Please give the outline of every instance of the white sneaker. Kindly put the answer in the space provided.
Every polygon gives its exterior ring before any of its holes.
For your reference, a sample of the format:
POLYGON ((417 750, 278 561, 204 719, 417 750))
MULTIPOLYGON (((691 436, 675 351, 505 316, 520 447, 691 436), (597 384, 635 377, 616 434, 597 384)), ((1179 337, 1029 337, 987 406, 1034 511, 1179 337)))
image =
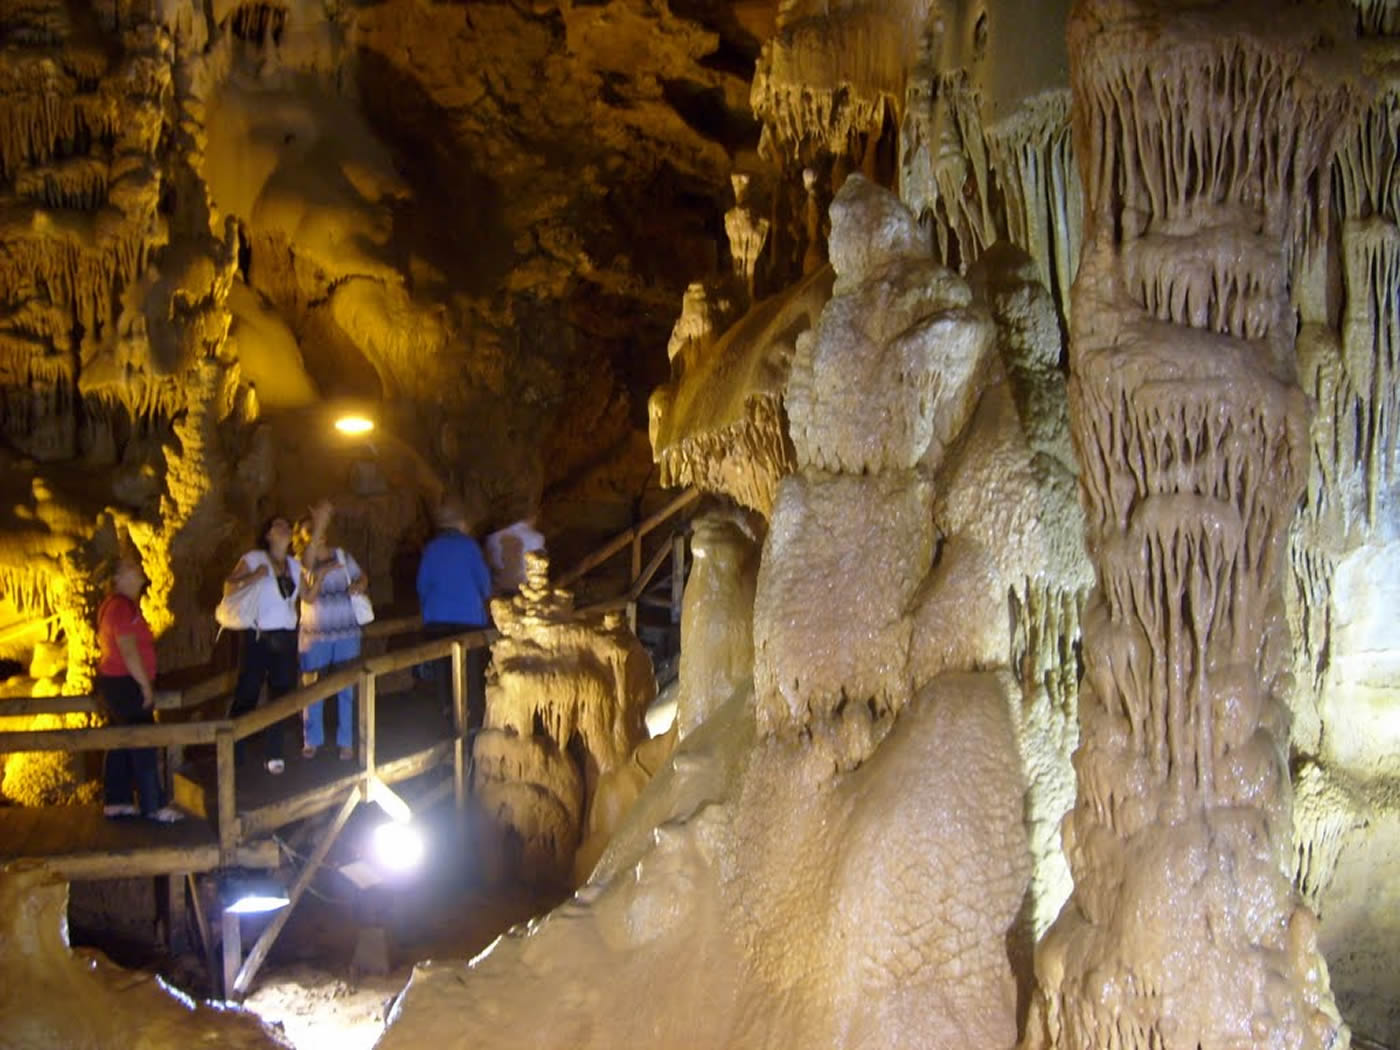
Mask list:
POLYGON ((171 806, 165 806, 147 815, 147 819, 162 823, 174 823, 186 819, 185 814, 171 806))
POLYGON ((108 804, 103 807, 103 817, 112 818, 129 817, 138 815, 138 810, 136 806, 132 804, 108 804))
POLYGON ((267 771, 273 775, 281 775, 285 769, 285 762, 281 759, 270 759, 265 764, 267 771))

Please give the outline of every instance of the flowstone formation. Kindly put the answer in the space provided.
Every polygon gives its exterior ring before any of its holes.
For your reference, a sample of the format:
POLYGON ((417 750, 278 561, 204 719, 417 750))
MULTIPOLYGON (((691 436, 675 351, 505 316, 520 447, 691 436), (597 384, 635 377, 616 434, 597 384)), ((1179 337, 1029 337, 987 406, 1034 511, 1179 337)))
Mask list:
MULTIPOLYGON (((912 216, 895 199, 863 179, 853 179, 832 211, 839 294, 799 353, 787 399, 811 410, 812 421, 840 414, 865 425, 858 394, 841 383, 879 380, 892 357, 907 362, 906 397, 876 438, 832 426, 820 431, 830 447, 887 448, 894 478, 846 473, 823 483, 814 466, 782 482, 754 599, 757 692, 732 662, 690 669, 687 725, 673 757, 638 800, 582 890, 550 916, 509 934, 471 964, 438 963, 418 966, 379 1045, 610 1047, 641 1041, 661 1048, 1013 1046, 1016 1036, 1016 991, 1006 945, 1026 893, 1030 864, 1022 822, 1023 790, 1006 675, 947 667, 934 677, 913 674, 909 618, 868 616, 858 600, 828 609, 815 640, 781 623, 810 625, 809 591, 795 591, 800 558, 844 594, 876 594, 863 569, 899 560, 901 546, 922 533, 932 560, 932 497, 949 441, 971 460, 990 450, 955 424, 933 427, 932 415, 961 405, 963 422, 978 417, 986 383, 1003 388, 990 317, 973 303, 968 284, 933 263, 912 216), (834 491, 895 488, 926 462, 932 476, 913 493, 924 502, 855 552, 843 531, 817 540, 834 491), (854 338, 850 323, 873 301, 890 308, 887 326, 868 338, 854 338), (796 655, 809 657, 811 671, 786 695, 774 694, 775 669, 797 666, 796 655), (886 685, 863 667, 903 646, 897 685, 886 685)), ((687 593, 687 613, 742 612, 745 542, 733 517, 701 518, 701 548, 732 551, 712 580, 698 567, 687 593)), ((792 445, 809 463, 815 445, 794 416, 792 445)), ((1016 418, 1008 395, 1005 409, 988 413, 991 430, 1016 418)))
MULTIPOLYGON (((536 551, 526 554, 527 578, 517 598, 492 602, 492 616, 501 636, 492 646, 492 679, 488 684, 484 725, 473 743, 473 790, 477 806, 489 817, 488 835, 500 837, 496 876, 542 886, 571 885, 577 852, 582 854, 583 876, 603 849, 625 804, 617 798, 637 746, 647 739, 642 717, 657 692, 649 657, 618 612, 591 619, 574 612, 572 594, 548 585, 548 558, 536 551)), ((625 794, 629 803, 640 788, 634 785, 625 794)))
POLYGON ((1291 663, 1280 582, 1287 531, 1307 468, 1307 406, 1295 378, 1290 280, 1334 133, 1353 102, 1346 21, 1332 8, 1299 7, 1283 22, 1252 5, 1103 4, 1089 0, 1076 5, 1068 26, 1076 137, 1085 190, 1086 235, 1072 305, 1070 406, 1098 584, 1083 614, 1085 680, 1081 688, 1078 796, 1064 829, 1075 893, 1037 952, 1038 997, 1028 1044, 1059 1047, 1330 1047, 1345 1039, 1316 942, 1316 920, 1289 884, 1291 817, 1285 697, 1291 663))
POLYGON ((37 865, 13 865, 0 870, 0 1041, 9 1050, 48 1050, 59 1047, 87 1050, 180 1050, 196 1046, 216 1046, 239 1050, 285 1050, 291 1046, 254 1016, 226 1005, 197 1004, 152 974, 118 968, 98 951, 70 948, 67 932, 68 885, 37 865))

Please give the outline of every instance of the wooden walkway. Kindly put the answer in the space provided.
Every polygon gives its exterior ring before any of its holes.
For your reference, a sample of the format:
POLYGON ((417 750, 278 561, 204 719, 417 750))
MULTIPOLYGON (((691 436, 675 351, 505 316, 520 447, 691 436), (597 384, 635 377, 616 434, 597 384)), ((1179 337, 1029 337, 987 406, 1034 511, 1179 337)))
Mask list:
MULTIPOLYGON (((100 805, 83 806, 15 807, 0 808, 0 863, 24 860, 40 861, 65 879, 74 880, 179 874, 214 870, 222 865, 217 829, 208 820, 192 819, 167 826, 138 818, 111 820, 104 817, 100 805)), ((237 852, 239 866, 270 869, 278 864, 278 847, 270 838, 241 844, 237 852)))
MULTIPOLYGON (((211 871, 222 867, 217 821, 217 767, 213 748, 192 749, 174 779, 174 799, 191 818, 169 826, 137 818, 113 820, 103 817, 100 806, 0 807, 0 864, 16 861, 41 861, 68 880, 150 876, 211 871)), ((273 868, 280 862, 276 844, 268 835, 287 822, 318 813, 341 799, 364 776, 357 763, 338 759, 334 745, 335 701, 329 700, 324 715, 330 745, 309 761, 300 757, 300 737, 291 720, 283 725, 287 772, 275 777, 261 767, 259 742, 251 741, 250 756, 237 769, 237 811, 243 833, 236 863, 238 867, 273 868), (288 799, 304 799, 299 811, 287 811, 288 799)), ((381 696, 376 707, 377 775, 388 784, 413 774, 425 763, 413 758, 440 742, 444 753, 433 766, 450 756, 451 721, 443 716, 429 685, 381 696)))
MULTIPOLYGON (((171 826, 135 819, 107 820, 98 805, 38 808, 0 807, 0 863, 41 862, 69 880, 181 875, 185 878, 166 881, 172 916, 184 908, 186 885, 213 973, 211 924, 201 911, 194 876, 223 869, 283 867, 275 832, 289 825, 334 810, 309 856, 284 858, 303 861, 287 894, 294 908, 359 804, 374 802, 400 822, 450 796, 461 816, 467 805, 472 739, 467 723, 466 653, 490 645, 496 632, 483 629, 415 644, 421 624, 415 617, 373 622, 363 634, 391 650, 359 657, 280 698, 234 718, 223 717, 234 676, 217 675, 181 692, 157 692, 156 725, 0 730, 0 753, 44 751, 93 753, 115 748, 152 747, 164 751, 173 801, 192 816, 171 826), (324 699, 327 739, 334 740, 335 693, 345 686, 355 689, 357 726, 355 761, 341 761, 333 748, 310 760, 301 758, 298 720, 307 706, 324 699), (451 675, 451 711, 444 717, 434 687, 426 682, 388 693, 409 669, 437 660, 451 675), (260 734, 275 725, 285 733, 286 773, 275 777, 263 770, 260 734), (420 790, 410 803, 391 786, 436 771, 442 774, 436 785, 420 790), (410 642, 407 648, 393 648, 393 640, 410 642)), ((578 610, 582 614, 623 608, 635 629, 637 602, 668 556, 673 563, 672 620, 678 624, 685 561, 684 520, 643 563, 644 536, 694 504, 698 494, 689 490, 600 549, 564 579, 569 582, 622 551, 630 551, 630 584, 622 596, 578 610)), ((245 959, 237 914, 225 909, 220 917, 225 996, 244 995, 291 911, 277 912, 245 959)), ((100 707, 96 696, 6 698, 0 705, 0 717, 93 713, 100 707)))

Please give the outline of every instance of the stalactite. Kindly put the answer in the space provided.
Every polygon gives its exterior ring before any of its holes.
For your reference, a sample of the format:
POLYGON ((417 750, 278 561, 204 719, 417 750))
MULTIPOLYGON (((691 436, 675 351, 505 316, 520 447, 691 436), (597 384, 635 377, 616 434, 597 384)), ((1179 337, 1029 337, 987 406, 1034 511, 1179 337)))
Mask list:
POLYGON ((1070 322, 1070 288, 1078 268, 1083 226, 1083 199, 1070 131, 1068 92, 1052 92, 1027 101, 1017 112, 987 131, 988 152, 1005 204, 1005 230, 1011 241, 1024 249, 1037 264, 1042 284, 1052 293, 1064 322, 1070 322))
POLYGON ((745 401, 745 418, 733 424, 695 434, 665 448, 659 456, 660 482, 663 487, 693 487, 727 494, 742 504, 765 514, 771 511, 778 481, 795 468, 795 460, 780 399, 776 394, 763 393, 751 397, 745 401))
POLYGON ((1294 825, 1292 869, 1294 884, 1306 903, 1321 916, 1321 904, 1349 835, 1366 824, 1365 813, 1368 807, 1361 791, 1341 774, 1310 761, 1305 763, 1294 773, 1294 825))

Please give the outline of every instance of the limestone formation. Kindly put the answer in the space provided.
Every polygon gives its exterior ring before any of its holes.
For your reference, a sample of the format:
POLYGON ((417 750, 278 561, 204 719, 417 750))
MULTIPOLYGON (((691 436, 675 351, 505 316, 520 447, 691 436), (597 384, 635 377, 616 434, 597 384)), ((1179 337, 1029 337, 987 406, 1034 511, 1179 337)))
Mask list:
POLYGON ((712 512, 697 516, 691 527, 690 547, 693 563, 683 595, 676 728, 681 739, 702 725, 713 712, 734 697, 750 691, 753 679, 753 608, 760 547, 751 522, 741 514, 712 512))
POLYGON ((811 326, 829 296, 833 273, 824 267, 792 287, 758 303, 725 331, 714 317, 714 302, 702 286, 691 289, 671 340, 672 380, 653 393, 649 403, 650 437, 663 484, 695 487, 728 497, 765 515, 771 510, 778 480, 792 469, 794 461, 782 400, 797 337, 811 326))
POLYGON ((486 814, 498 853, 495 875, 545 886, 569 884, 585 829, 596 840, 587 844, 586 856, 597 858, 613 828, 602 816, 610 801, 593 812, 599 796, 631 760, 633 751, 646 737, 642 716, 656 694, 649 657, 618 613, 605 614, 595 622, 574 612, 571 593, 549 587, 547 557, 538 551, 526 554, 527 579, 517 598, 492 602, 492 616, 502 637, 492 646, 493 675, 487 689, 485 721, 473 744, 473 789, 476 805, 486 814))
POLYGON ((252 1015, 226 1005, 197 1004, 154 974, 121 969, 96 950, 70 948, 67 931, 68 886, 39 866, 11 866, 0 872, 0 962, 0 1041, 13 1050, 47 1050, 58 1046, 89 1050, 213 1046, 242 1050, 272 1050, 291 1046, 252 1015))
POLYGON ((1286 759, 1288 650, 1280 584, 1287 527, 1306 478, 1306 406, 1295 380, 1289 278, 1313 187, 1353 95, 1345 78, 1345 23, 1319 8, 1282 22, 1250 16, 1249 4, 1178 9, 1154 2, 1114 6, 1085 0, 1070 15, 1069 39, 1087 228, 1074 297, 1071 337, 1071 411, 1098 584, 1083 614, 1085 681, 1081 691, 1077 798, 1064 830, 1075 893, 1037 952, 1038 1004, 1030 1044, 1060 1047, 1329 1047, 1344 1037, 1316 940, 1316 920, 1288 883, 1291 800, 1286 759))
MULTIPOLYGON (((763 553, 754 605, 756 691, 726 662, 685 671, 687 726, 673 757, 641 795, 581 891, 548 918, 509 935, 472 963, 420 965, 398 1005, 381 1047, 515 1045, 605 1047, 641 1040, 658 1047, 1011 1046, 1016 1038, 1016 993, 1007 946, 1030 880, 1018 752, 1005 674, 950 669, 914 686, 909 619, 886 595, 911 596, 929 566, 906 563, 932 531, 931 493, 938 488, 943 449, 932 426, 908 422, 969 399, 964 387, 996 372, 992 319, 970 304, 969 287, 913 248, 914 217, 869 181, 853 178, 841 192, 833 216, 841 290, 803 346, 800 372, 809 398, 834 397, 856 418, 860 382, 885 395, 874 361, 889 358, 907 330, 907 417, 894 412, 873 445, 893 452, 879 473, 821 476, 814 466, 784 480, 763 553), (910 290, 875 336, 852 339, 853 301, 887 302, 891 288, 910 290), (878 534, 854 540, 880 497, 901 509, 878 534), (947 354, 947 386, 915 370, 938 370, 947 354), (909 476, 926 467, 930 478, 908 496, 909 476), (967 367, 968 354, 987 358, 986 370, 967 367), (653 990, 642 1002, 632 992, 639 982, 653 990), (556 1006, 544 1017, 535 1004, 546 998, 556 1006), (845 388, 829 372, 849 367, 845 388), (956 317, 971 333, 947 332, 956 317), (888 567, 873 584, 869 565, 888 567)), ((706 580, 735 615, 746 600, 737 566, 707 566, 691 576, 686 615, 709 612, 706 580)), ((867 448, 866 436, 820 429, 812 439, 793 426, 793 441, 810 460, 819 447, 833 457, 842 440, 867 448)), ((702 517, 700 547, 710 553, 730 526, 702 517)), ((702 640, 694 659, 716 655, 702 640)))

